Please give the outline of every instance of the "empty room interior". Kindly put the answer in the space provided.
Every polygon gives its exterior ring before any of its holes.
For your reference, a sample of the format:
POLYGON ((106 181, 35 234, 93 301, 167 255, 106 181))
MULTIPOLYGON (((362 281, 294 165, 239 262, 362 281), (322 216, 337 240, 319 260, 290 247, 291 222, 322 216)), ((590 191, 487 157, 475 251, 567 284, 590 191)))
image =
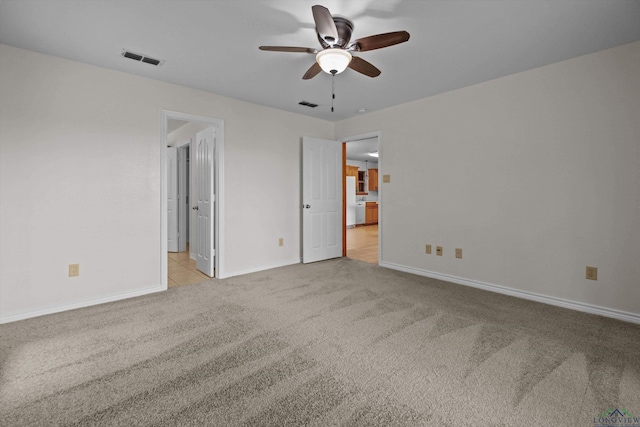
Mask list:
POLYGON ((640 2, 632 0, 338 1, 163 1, 0 0, 0 425, 305 425, 384 426, 505 425, 640 426, 640 2))

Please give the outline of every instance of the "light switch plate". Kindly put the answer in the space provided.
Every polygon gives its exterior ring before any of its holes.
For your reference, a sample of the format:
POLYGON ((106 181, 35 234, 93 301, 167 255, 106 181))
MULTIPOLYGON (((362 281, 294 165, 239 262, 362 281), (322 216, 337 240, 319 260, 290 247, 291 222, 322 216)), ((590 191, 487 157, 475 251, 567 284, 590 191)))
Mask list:
POLYGON ((75 277, 79 276, 79 264, 70 264, 69 267, 69 277, 75 277))
POLYGON ((390 175, 386 174, 384 175, 383 176, 383 183, 390 183, 390 175))

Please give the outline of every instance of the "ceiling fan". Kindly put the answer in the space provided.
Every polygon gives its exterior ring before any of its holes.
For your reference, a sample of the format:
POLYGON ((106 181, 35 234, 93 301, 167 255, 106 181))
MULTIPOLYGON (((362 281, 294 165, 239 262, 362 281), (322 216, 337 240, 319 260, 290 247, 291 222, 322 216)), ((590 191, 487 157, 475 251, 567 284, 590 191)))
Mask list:
POLYGON ((375 35, 362 38, 350 42, 354 24, 346 18, 332 16, 328 9, 320 5, 314 5, 312 9, 318 39, 322 47, 321 50, 305 47, 273 46, 260 46, 259 50, 270 51, 305 53, 316 55, 316 61, 307 71, 302 78, 306 80, 315 77, 321 70, 333 75, 341 73, 348 67, 370 77, 377 77, 382 72, 369 62, 359 57, 353 56, 350 52, 363 52, 382 48, 409 41, 410 34, 406 31, 399 31, 375 35))

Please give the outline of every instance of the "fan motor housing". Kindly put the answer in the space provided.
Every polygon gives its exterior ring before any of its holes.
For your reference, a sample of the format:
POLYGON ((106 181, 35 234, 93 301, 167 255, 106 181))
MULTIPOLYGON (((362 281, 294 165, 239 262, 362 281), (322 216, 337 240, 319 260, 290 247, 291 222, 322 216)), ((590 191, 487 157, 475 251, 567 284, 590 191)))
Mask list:
POLYGON ((354 26, 352 22, 346 18, 338 17, 334 16, 333 19, 339 36, 338 40, 332 41, 323 39, 318 33, 318 39, 323 48, 330 48, 334 47, 345 48, 349 42, 351 38, 354 26))

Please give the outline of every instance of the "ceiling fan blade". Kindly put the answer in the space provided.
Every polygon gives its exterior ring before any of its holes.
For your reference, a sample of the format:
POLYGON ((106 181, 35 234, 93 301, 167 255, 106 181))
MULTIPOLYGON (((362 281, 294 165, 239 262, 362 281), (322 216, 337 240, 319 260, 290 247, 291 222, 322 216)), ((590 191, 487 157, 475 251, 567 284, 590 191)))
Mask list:
POLYGON ((314 63, 307 71, 302 78, 303 79, 305 80, 310 79, 316 76, 322 69, 318 63, 314 61, 314 63))
POLYGON ((339 38, 338 32, 332 16, 328 9, 320 5, 314 5, 312 9, 314 20, 316 25, 316 29, 321 38, 325 40, 329 45, 333 45, 339 38))
POLYGON ((382 48, 409 41, 410 35, 407 31, 398 31, 396 32, 392 32, 370 36, 355 40, 348 46, 347 50, 358 51, 368 51, 382 48))
POLYGON ((381 74, 381 71, 376 67, 367 61, 359 57, 354 56, 348 66, 350 68, 358 72, 370 77, 376 77, 381 74))
POLYGON ((278 46, 259 46, 259 49, 265 51, 293 52, 298 53, 304 53, 315 54, 318 52, 317 49, 304 47, 300 47, 278 46))

